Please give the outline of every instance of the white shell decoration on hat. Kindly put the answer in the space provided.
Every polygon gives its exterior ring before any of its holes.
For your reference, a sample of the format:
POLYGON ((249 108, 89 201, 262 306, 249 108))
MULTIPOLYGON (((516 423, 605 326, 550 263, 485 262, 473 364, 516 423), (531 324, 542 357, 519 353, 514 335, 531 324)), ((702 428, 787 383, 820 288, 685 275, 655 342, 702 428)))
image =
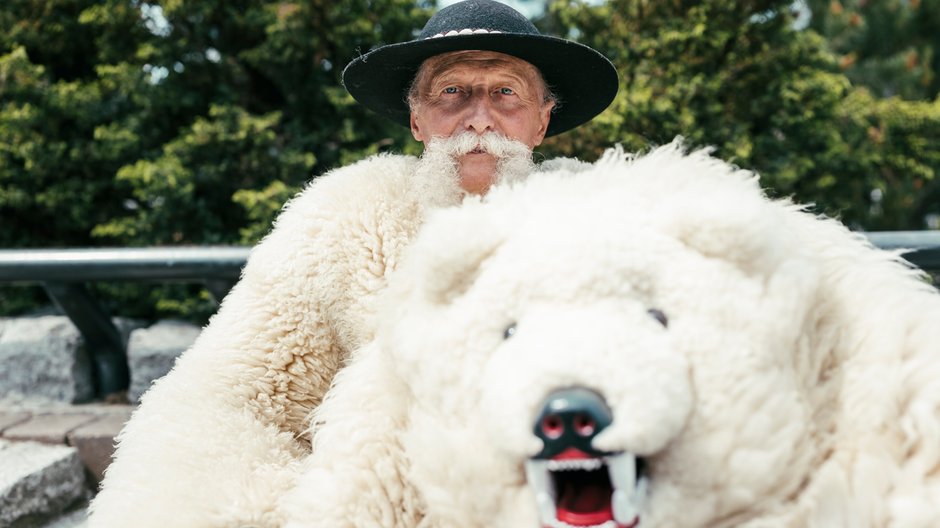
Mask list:
POLYGON ((456 36, 460 35, 483 34, 494 34, 502 32, 497 30, 477 29, 463 29, 459 30, 452 30, 445 33, 438 33, 425 39, 431 39, 443 37, 456 36))

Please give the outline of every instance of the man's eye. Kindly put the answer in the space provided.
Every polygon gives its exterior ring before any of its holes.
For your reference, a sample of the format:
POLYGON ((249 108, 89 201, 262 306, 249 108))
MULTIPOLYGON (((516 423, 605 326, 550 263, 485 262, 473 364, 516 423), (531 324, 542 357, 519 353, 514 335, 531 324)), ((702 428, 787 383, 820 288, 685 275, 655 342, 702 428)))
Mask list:
POLYGON ((512 88, 504 87, 500 89, 500 94, 503 95, 515 95, 515 93, 512 88))
POLYGON ((458 87, 450 86, 443 89, 442 93, 447 94, 457 94, 459 90, 458 91, 458 87))

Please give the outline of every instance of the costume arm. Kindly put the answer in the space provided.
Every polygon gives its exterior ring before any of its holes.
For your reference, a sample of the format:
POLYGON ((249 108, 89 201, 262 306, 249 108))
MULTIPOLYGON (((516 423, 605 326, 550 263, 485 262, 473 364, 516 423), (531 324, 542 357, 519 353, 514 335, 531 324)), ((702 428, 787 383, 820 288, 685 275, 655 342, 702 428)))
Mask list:
POLYGON ((410 391, 394 374, 388 359, 376 344, 371 344, 356 352, 352 363, 338 374, 333 388, 315 414, 316 429, 313 454, 307 459, 296 486, 283 500, 283 508, 287 515, 289 528, 338 527, 412 527, 418 524, 420 508, 414 489, 406 482, 407 464, 399 438, 406 425, 406 411, 410 401, 410 391))

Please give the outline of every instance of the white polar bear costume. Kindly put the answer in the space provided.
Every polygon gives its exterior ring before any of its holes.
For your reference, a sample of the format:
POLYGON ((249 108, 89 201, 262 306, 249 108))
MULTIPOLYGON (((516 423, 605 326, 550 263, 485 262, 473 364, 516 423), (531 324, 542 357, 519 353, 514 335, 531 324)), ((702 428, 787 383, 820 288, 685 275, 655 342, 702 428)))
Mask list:
POLYGON ((295 487, 281 501, 291 527, 520 527, 586 525, 612 527, 940 527, 940 295, 897 257, 874 248, 833 220, 819 219, 786 202, 767 200, 753 175, 698 152, 687 154, 675 143, 633 160, 614 150, 586 171, 541 174, 520 185, 495 188, 484 200, 433 214, 408 250, 383 299, 375 341, 356 351, 315 413, 313 450, 295 487))

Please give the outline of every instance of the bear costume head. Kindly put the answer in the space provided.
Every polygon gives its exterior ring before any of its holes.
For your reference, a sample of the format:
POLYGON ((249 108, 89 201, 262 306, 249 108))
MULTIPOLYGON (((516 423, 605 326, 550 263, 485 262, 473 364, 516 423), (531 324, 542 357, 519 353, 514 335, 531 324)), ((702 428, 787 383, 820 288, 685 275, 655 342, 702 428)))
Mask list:
POLYGON ((896 256, 877 250, 833 220, 820 219, 787 202, 766 199, 755 176, 698 151, 690 154, 675 143, 634 159, 614 149, 594 165, 548 170, 519 185, 496 188, 485 199, 442 211, 428 221, 390 284, 375 342, 356 352, 316 414, 314 451, 286 505, 297 526, 624 527, 815 526, 933 526, 940 513, 940 295, 896 256))

